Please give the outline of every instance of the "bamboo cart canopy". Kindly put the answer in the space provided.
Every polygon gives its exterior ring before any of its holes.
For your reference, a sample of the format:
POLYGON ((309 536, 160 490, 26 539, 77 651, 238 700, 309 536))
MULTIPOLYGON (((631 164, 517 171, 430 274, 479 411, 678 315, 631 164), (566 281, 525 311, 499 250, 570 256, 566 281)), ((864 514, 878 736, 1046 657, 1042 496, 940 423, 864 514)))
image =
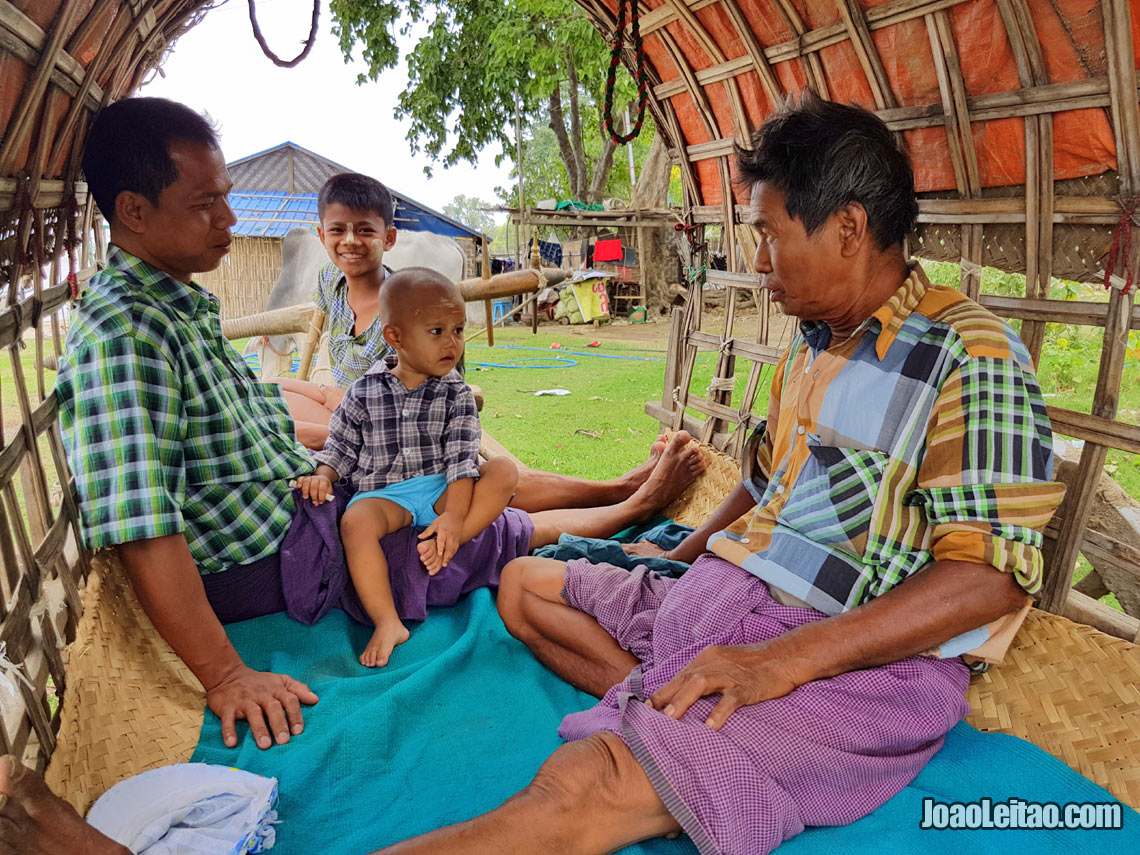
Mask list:
MULTIPOLYGON (((809 88, 823 97, 872 109, 904 138, 914 163, 922 223, 914 249, 924 257, 991 265, 1047 281, 1050 274, 1086 280, 1103 277, 1110 229, 1065 229, 1071 225, 1111 226, 1121 220, 1120 196, 1130 200, 1140 189, 1135 180, 1140 158, 1135 80, 1135 24, 1128 1, 1019 0, 652 0, 640 4, 639 22, 652 89, 650 103, 660 131, 670 140, 684 175, 688 203, 697 222, 723 222, 731 235, 747 200, 732 181, 731 153, 781 102, 809 88)), ((614 33, 618 0, 580 0, 607 37, 614 33)), ((748 258, 737 258, 729 241, 730 269, 744 270, 748 258)), ((634 67, 633 51, 626 47, 626 65, 634 67)))
MULTIPOLYGON (((703 225, 722 224, 730 270, 716 274, 726 289, 753 289, 756 278, 744 274, 755 238, 741 222, 744 199, 732 183, 731 151, 787 96, 810 86, 821 95, 873 108, 906 139, 918 169, 922 214, 912 248, 919 255, 962 262, 964 290, 977 297, 981 263, 1027 272, 1027 298, 993 308, 1025 320, 1022 331, 1034 353, 1039 353, 1046 320, 1058 309, 1047 298, 1051 274, 1102 279, 1112 236, 1129 221, 1140 186, 1140 134, 1135 55, 1138 13, 1124 0, 890 0, 652 0, 638 5, 650 80, 649 107, 683 170, 690 269, 700 268, 703 225)), ((126 703, 98 665, 124 653, 117 646, 86 675, 115 698, 86 715, 83 631, 68 663, 63 644, 76 638, 91 563, 79 540, 76 504, 60 438, 48 356, 62 353, 60 315, 105 255, 104 236, 78 170, 87 129, 98 108, 132 93, 181 34, 211 10, 204 0, 0 0, 0 349, 0 376, 16 390, 0 421, 0 643, 28 681, 15 680, 21 703, 0 713, 0 753, 13 752, 42 770, 55 750, 60 719, 103 726, 100 749, 131 759, 146 736, 123 727, 114 703, 126 703), (67 716, 50 698, 64 694, 76 681, 67 716)), ((675 313, 663 399, 650 410, 664 422, 691 426, 714 444, 738 455, 764 369, 777 358, 764 313, 756 341, 733 333, 735 301, 727 300, 723 335, 703 333, 694 277, 686 309, 675 313), (717 372, 706 397, 690 394, 695 353, 718 350, 717 372), (732 383, 736 358, 752 362, 742 393, 732 383)), ((1115 287, 1108 305, 1078 310, 1076 321, 1106 328, 1093 412, 1049 411, 1061 432, 1087 440, 1077 473, 1050 539, 1054 567, 1044 606, 1055 613, 1070 607, 1069 571, 1082 548, 1122 567, 1133 561, 1124 545, 1083 533, 1108 446, 1140 452, 1140 427, 1115 420, 1128 329, 1140 323, 1123 288, 1115 287)), ((1116 771, 1137 769, 1140 733, 1111 738, 1099 715, 1114 704, 1113 715, 1135 710, 1128 683, 1103 703, 1085 695, 1078 680, 1042 678, 1067 706, 1017 676, 1030 670, 1015 664, 996 678, 1042 707, 1041 732, 1078 734, 1081 747, 1052 748, 1063 757, 1099 740, 1116 771)), ((92 583, 87 628, 121 620, 108 588, 92 583)), ((614 33, 618 0, 578 0, 605 37, 614 33)), ((1096 649, 1119 648, 1122 667, 1135 668, 1136 649, 1088 629, 1096 649)), ((982 701, 982 711, 1004 728, 1012 705, 982 701)), ((93 743, 63 739, 63 756, 95 756, 93 743)), ((1114 284, 1122 285, 1134 258, 1120 258, 1114 284)), ((1063 660, 1068 651, 1038 643, 1038 654, 1063 660)), ((1040 616, 1050 630, 1065 626, 1051 615, 1040 616)), ((62 733, 76 740, 78 724, 62 733)))

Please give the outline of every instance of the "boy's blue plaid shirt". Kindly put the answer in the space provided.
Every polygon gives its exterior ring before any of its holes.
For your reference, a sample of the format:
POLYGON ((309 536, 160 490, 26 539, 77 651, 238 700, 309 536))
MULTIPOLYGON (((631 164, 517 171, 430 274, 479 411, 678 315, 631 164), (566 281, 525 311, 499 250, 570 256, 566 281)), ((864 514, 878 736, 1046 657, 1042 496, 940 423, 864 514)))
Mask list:
POLYGON ((221 334, 218 299, 195 283, 183 284, 113 245, 105 269, 94 277, 74 313, 56 386, 64 441, 78 494, 85 542, 90 549, 182 532, 201 573, 218 572, 274 553, 286 533, 294 513, 287 480, 313 472, 312 457, 294 438, 294 425, 278 386, 261 383, 221 334))
POLYGON ((358 492, 380 489, 419 476, 444 473, 448 483, 478 476, 478 454, 481 432, 474 396, 456 370, 443 377, 430 377, 411 391, 391 372, 388 362, 381 360, 359 380, 352 384, 332 418, 328 440, 315 459, 331 467, 358 492))

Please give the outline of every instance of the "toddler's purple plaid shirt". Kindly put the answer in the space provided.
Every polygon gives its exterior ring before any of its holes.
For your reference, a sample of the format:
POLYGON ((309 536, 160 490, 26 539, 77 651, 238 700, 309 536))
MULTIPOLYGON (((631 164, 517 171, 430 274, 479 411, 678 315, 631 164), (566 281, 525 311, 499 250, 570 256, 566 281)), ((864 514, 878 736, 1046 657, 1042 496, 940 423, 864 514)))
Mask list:
POLYGON ((318 461, 331 467, 358 492, 379 489, 422 475, 445 473, 448 483, 478 476, 478 453, 481 431, 473 395, 458 372, 454 370, 442 378, 430 377, 411 391, 391 372, 388 361, 381 360, 350 386, 330 422, 330 434, 323 450, 315 454, 318 461))

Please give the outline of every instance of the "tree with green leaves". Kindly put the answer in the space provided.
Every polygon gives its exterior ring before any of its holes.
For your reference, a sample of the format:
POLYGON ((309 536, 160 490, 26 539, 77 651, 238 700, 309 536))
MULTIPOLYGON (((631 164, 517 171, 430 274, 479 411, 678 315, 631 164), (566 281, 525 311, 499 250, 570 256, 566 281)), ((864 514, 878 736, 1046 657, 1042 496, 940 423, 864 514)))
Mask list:
POLYGON ((497 228, 495 221, 489 210, 494 205, 477 197, 469 197, 464 194, 458 194, 453 200, 443 206, 443 213, 471 228, 486 234, 492 234, 497 228))
MULTIPOLYGON (((630 190, 626 170, 613 170, 616 146, 603 131, 601 113, 609 49, 579 6, 569 0, 458 0, 429 4, 419 0, 396 3, 383 0, 331 0, 335 31, 347 58, 359 43, 369 70, 361 77, 376 79, 383 70, 395 65, 400 55, 392 31, 408 32, 411 25, 427 20, 427 32, 408 56, 409 85, 399 98, 398 115, 410 119, 409 142, 447 167, 462 161, 475 162, 481 149, 496 142, 513 155, 516 93, 523 122, 530 132, 525 143, 541 169, 549 161, 552 148, 565 169, 565 187, 555 188, 549 180, 538 184, 560 191, 552 194, 595 203, 609 193, 611 175, 625 175, 626 196, 630 190)), ((631 77, 620 73, 614 105, 633 105, 635 90, 631 77)), ((652 135, 645 133, 638 149, 643 154, 652 135)))

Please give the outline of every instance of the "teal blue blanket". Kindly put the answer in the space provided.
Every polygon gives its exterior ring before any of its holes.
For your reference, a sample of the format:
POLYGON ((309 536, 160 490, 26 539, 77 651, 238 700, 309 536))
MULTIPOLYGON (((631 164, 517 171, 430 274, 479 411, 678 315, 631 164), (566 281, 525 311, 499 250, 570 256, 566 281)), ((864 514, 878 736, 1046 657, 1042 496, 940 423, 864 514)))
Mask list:
MULTIPOLYGON (((306 712, 306 732, 287 745, 260 752, 244 732, 237 750, 222 747, 219 721, 208 711, 194 761, 235 766, 280 779, 280 820, 275 855, 362 855, 394 841, 492 809, 528 782, 543 759, 560 745, 556 729, 562 716, 594 702, 552 675, 503 629, 489 592, 481 589, 453 608, 434 611, 382 670, 366 669, 355 661, 371 632, 336 611, 311 628, 280 614, 229 626, 229 634, 247 663, 256 668, 284 672, 307 682, 322 699, 306 712)), ((1122 832, 920 831, 924 795, 955 802, 1016 797, 1033 801, 1108 801, 1109 794, 1028 743, 1010 737, 981 734, 962 723, 913 785, 866 819, 841 829, 811 829, 781 847, 780 853, 870 853, 919 851, 955 855, 996 852, 1134 853, 1140 845, 1140 815, 1126 808, 1122 832)), ((696 849, 683 839, 652 841, 623 851, 632 855, 688 855, 696 849)))

